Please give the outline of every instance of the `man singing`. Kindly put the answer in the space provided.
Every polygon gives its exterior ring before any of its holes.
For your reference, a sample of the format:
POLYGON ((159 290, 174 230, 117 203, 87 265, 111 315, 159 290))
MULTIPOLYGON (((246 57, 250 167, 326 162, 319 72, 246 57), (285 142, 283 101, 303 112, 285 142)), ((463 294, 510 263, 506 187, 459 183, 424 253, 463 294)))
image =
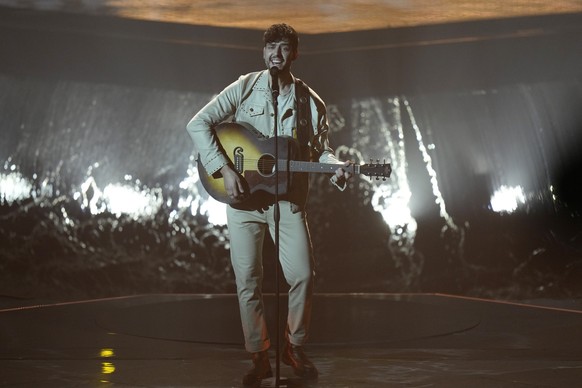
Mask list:
MULTIPOLYGON (((266 69, 241 76, 221 92, 196 114, 187 125, 187 129, 199 153, 201 163, 208 174, 223 177, 225 190, 234 203, 227 207, 228 228, 230 233, 231 259, 235 277, 246 350, 251 353, 253 365, 243 378, 244 386, 253 385, 272 375, 268 352, 270 341, 265 320, 262 292, 263 271, 262 258, 263 241, 267 230, 273 235, 275 228, 275 205, 272 197, 257 202, 244 201, 250 197, 248 185, 223 150, 214 131, 216 126, 228 119, 252 127, 268 138, 274 136, 276 128, 279 136, 288 136, 297 139, 300 145, 300 159, 339 165, 331 179, 332 183, 343 189, 351 176, 346 167, 350 164, 338 161, 329 145, 326 106, 319 96, 291 73, 291 65, 298 57, 298 34, 287 24, 274 24, 264 32, 263 56, 266 69), (278 95, 271 92, 278 88, 278 95), (273 95, 278 99, 275 105, 273 95)), ((279 234, 280 262, 285 279, 290 286, 287 325, 281 360, 293 369, 295 374, 305 379, 317 379, 318 370, 303 351, 308 338, 311 313, 314 277, 314 264, 305 208, 308 188, 306 177, 296 180, 290 191, 279 197, 279 234)))

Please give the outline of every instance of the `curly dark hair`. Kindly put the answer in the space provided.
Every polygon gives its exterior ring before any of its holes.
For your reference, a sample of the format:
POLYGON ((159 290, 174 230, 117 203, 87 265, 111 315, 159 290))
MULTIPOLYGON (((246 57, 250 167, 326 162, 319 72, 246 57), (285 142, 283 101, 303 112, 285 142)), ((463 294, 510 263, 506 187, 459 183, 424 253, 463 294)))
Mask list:
POLYGON ((278 42, 284 39, 288 40, 293 50, 297 52, 299 42, 299 38, 297 33, 294 28, 284 23, 274 24, 267 29, 264 34, 263 37, 264 44, 275 42, 278 42))

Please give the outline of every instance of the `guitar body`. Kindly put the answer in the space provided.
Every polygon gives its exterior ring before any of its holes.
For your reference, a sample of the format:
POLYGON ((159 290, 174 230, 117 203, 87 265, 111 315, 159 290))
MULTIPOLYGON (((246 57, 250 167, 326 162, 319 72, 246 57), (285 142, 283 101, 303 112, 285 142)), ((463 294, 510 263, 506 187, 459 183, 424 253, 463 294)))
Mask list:
MULTIPOLYGON (((293 138, 286 136, 279 136, 276 143, 274 138, 266 138, 249 124, 241 123, 222 123, 215 128, 216 141, 220 146, 225 155, 229 158, 234 168, 244 178, 246 198, 239 200, 229 197, 224 186, 224 179, 219 171, 209 176, 198 157, 198 169, 201 183, 210 195, 218 201, 229 204, 236 208, 249 210, 260 209, 274 202, 274 195, 277 190, 282 199, 301 205, 307 201, 308 173, 326 173, 332 175, 338 168, 338 163, 319 163, 298 160, 300 155, 298 142, 293 138), (275 165, 277 165, 279 173, 275 175, 275 165), (275 148, 279 157, 275 160, 275 148)), ((392 171, 390 163, 380 164, 379 159, 376 163, 372 163, 359 165, 351 164, 341 167, 352 175, 361 174, 378 179, 390 177, 392 171)))
POLYGON ((278 136, 279 176, 278 182, 274 170, 275 159, 274 155, 275 145, 275 138, 266 138, 252 127, 239 123, 224 123, 217 126, 215 130, 216 135, 225 155, 229 158, 235 168, 244 178, 248 187, 244 188, 250 195, 243 200, 237 200, 230 198, 226 192, 222 175, 218 172, 209 176, 199 159, 198 166, 200 179, 203 186, 212 197, 221 202, 233 205, 239 208, 259 208, 272 199, 277 187, 280 195, 288 194, 291 189, 293 173, 289 171, 288 162, 299 157, 299 146, 295 139, 285 136, 278 136))

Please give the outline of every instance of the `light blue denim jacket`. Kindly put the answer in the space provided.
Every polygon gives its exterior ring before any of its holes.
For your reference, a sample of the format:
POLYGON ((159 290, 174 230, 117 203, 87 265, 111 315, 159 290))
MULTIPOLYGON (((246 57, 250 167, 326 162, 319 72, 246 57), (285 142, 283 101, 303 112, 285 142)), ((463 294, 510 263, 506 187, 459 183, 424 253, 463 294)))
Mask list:
MULTIPOLYGON (((228 157, 221 151, 213 132, 215 126, 227 120, 248 123, 267 137, 274 137, 274 110, 269 83, 269 72, 266 70, 243 75, 216 96, 193 117, 187 125, 187 130, 192 139, 199 154, 201 163, 208 174, 212 175, 229 162, 228 157)), ((320 163, 327 163, 342 164, 335 156, 329 145, 328 136, 328 124, 325 104, 313 90, 309 89, 311 96, 310 100, 311 108, 313 134, 309 143, 311 154, 316 156, 320 163)), ((285 115, 278 114, 279 120, 278 126, 280 134, 291 136, 296 126, 297 113, 294 89, 292 89, 292 104, 285 115)), ((335 178, 331 182, 335 184, 335 178)))

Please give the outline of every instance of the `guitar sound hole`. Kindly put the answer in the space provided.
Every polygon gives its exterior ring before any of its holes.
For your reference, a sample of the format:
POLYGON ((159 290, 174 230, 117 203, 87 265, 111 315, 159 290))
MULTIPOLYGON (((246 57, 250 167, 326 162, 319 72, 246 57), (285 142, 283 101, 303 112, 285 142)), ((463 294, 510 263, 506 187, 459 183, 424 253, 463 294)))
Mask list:
POLYGON ((268 154, 263 154, 259 159, 257 168, 260 175, 267 177, 271 176, 274 174, 275 164, 275 160, 273 156, 268 154))

